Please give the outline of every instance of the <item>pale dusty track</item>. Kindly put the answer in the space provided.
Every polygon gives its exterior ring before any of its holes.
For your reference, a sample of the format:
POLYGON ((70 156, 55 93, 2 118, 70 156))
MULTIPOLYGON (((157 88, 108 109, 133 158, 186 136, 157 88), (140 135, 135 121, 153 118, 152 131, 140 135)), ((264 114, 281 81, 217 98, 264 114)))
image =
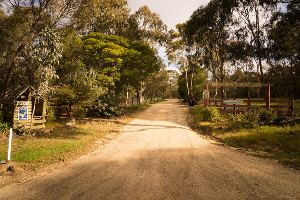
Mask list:
POLYGON ((299 171, 286 168, 273 161, 254 157, 227 148, 212 144, 191 130, 186 123, 187 107, 181 104, 176 100, 170 100, 155 105, 140 114, 124 128, 123 133, 115 140, 94 152, 73 162, 65 167, 45 176, 35 178, 26 183, 11 185, 0 190, 0 199, 24 200, 31 199, 51 200, 66 199, 102 199, 115 200, 122 199, 126 200, 187 199, 231 199, 300 199, 300 175, 299 171))

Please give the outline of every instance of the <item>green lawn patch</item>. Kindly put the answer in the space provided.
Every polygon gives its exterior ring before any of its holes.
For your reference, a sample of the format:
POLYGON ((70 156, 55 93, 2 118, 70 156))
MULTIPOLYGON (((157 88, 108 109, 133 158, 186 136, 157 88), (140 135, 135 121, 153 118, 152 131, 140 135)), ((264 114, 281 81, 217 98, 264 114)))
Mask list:
MULTIPOLYGON (((23 168, 31 170, 35 170, 41 167, 49 164, 55 162, 67 160, 86 151, 93 145, 95 140, 103 138, 110 134, 119 130, 120 125, 115 122, 109 122, 111 121, 104 122, 87 122, 78 124, 75 128, 67 127, 60 123, 49 123, 45 132, 38 132, 36 136, 17 136, 13 138, 12 161, 16 163, 23 168)), ((7 159, 7 137, 1 137, 0 142, 0 159, 7 159)))

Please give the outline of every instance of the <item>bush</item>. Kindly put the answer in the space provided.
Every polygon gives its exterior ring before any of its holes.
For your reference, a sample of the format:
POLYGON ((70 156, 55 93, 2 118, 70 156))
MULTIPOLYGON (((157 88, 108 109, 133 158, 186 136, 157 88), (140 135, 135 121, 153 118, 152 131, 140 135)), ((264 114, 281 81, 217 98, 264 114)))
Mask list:
POLYGON ((246 112, 235 115, 230 115, 230 128, 234 129, 249 128, 253 128, 259 125, 260 115, 260 109, 259 109, 255 107, 246 112))
POLYGON ((255 107, 250 110, 250 111, 236 115, 231 115, 230 120, 230 127, 234 129, 247 128, 253 128, 259 125, 283 125, 287 120, 288 122, 288 117, 287 112, 283 111, 279 111, 275 112, 271 110, 262 109, 257 107, 255 107))
POLYGON ((217 121, 220 117, 220 113, 218 109, 214 107, 203 108, 202 106, 195 106, 192 111, 193 115, 197 116, 198 120, 202 121, 206 121, 210 122, 217 121))
POLYGON ((278 111, 275 116, 273 122, 274 125, 278 125, 279 126, 283 125, 287 120, 288 122, 288 114, 284 111, 278 111))
POLYGON ((0 122, 0 132, 3 132, 8 131, 9 127, 10 126, 6 123, 0 122))
POLYGON ((210 107, 208 108, 204 108, 202 112, 203 121, 217 121, 220 117, 220 113, 218 109, 214 107, 210 107))
POLYGON ((86 109, 88 118, 89 117, 90 117, 109 118, 111 117, 118 116, 120 116, 122 113, 122 109, 118 106, 120 105, 118 101, 115 99, 107 95, 97 99, 90 107, 89 105, 86 109))
POLYGON ((56 120, 55 109, 53 107, 49 106, 47 109, 47 120, 51 121, 55 121, 56 120))
POLYGON ((275 112, 271 110, 261 109, 259 113, 259 122, 260 124, 265 125, 272 124, 274 121, 276 117, 276 113, 275 112))
POLYGON ((252 116, 247 114, 239 113, 241 114, 234 115, 230 115, 230 125, 229 125, 231 129, 237 129, 248 128, 252 128, 258 125, 256 120, 249 120, 249 116, 252 116))

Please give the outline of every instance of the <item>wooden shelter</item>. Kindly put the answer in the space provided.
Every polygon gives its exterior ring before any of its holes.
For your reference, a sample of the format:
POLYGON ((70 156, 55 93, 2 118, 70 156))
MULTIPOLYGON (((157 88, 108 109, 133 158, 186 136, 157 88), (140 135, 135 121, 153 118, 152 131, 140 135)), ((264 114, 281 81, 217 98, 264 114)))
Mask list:
POLYGON ((13 118, 13 127, 15 128, 36 129, 45 128, 46 116, 47 103, 45 99, 36 93, 36 91, 33 87, 29 86, 25 88, 15 97, 15 104, 13 118))

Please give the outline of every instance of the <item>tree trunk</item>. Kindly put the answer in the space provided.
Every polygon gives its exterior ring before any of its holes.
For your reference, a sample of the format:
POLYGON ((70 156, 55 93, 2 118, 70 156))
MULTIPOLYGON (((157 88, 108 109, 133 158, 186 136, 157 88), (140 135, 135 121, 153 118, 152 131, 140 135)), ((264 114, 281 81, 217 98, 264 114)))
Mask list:
POLYGON ((129 101, 129 89, 127 85, 126 90, 126 107, 128 107, 129 101))
POLYGON ((140 95, 140 91, 138 89, 136 95, 137 93, 137 102, 140 106, 141 102, 140 95))

